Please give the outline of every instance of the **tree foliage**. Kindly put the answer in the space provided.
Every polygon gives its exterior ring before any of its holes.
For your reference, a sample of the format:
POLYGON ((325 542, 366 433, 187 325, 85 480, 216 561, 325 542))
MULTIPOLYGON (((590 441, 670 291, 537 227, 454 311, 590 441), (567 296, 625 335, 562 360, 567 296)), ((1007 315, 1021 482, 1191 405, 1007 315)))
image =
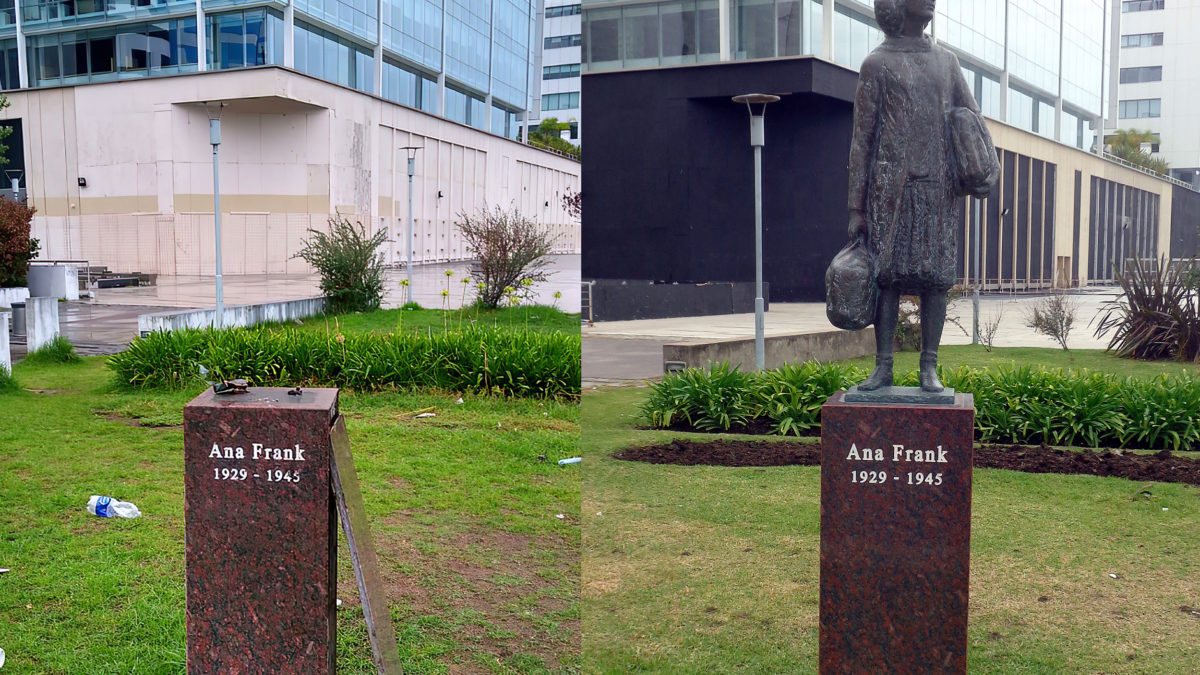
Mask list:
POLYGON ((479 258, 482 277, 478 300, 481 305, 488 308, 496 308, 506 295, 513 295, 547 279, 545 268, 548 263, 544 258, 552 249, 554 238, 543 230, 538 223, 521 215, 515 207, 507 210, 497 206, 474 215, 460 214, 460 221, 456 224, 468 246, 479 258))
POLYGON ((39 241, 30 237, 32 220, 35 210, 22 203, 6 197, 0 197, 0 287, 17 287, 26 285, 26 278, 29 266, 29 261, 35 258, 39 249, 39 241))
POLYGON ((529 130, 528 137, 530 145, 559 151, 563 154, 577 160, 581 159, 581 148, 561 138, 561 132, 570 128, 570 122, 560 122, 554 117, 547 117, 541 121, 538 127, 529 130))
POLYGON ((1150 131, 1141 131, 1134 129, 1122 129, 1115 132, 1109 139, 1109 150, 1110 154, 1143 168, 1162 175, 1168 175, 1169 165, 1163 160, 1155 157, 1149 152, 1143 149, 1143 145, 1152 144, 1157 141, 1157 136, 1150 131))
POLYGON ((383 263, 377 249, 386 240, 386 230, 369 235, 362 223, 352 223, 341 215, 329 218, 330 232, 309 230, 310 236, 303 247, 294 257, 303 259, 315 268, 321 276, 320 289, 330 302, 330 310, 336 312, 371 311, 379 308, 383 292, 383 263))

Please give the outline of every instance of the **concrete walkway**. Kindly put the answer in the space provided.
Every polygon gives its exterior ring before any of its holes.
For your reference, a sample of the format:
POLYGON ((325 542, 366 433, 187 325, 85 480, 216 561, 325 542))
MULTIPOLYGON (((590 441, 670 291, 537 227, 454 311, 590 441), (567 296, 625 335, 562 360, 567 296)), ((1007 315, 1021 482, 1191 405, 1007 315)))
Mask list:
MULTIPOLYGON (((640 384, 646 379, 661 376, 662 365, 661 346, 668 343, 753 338, 754 314, 726 315, 630 321, 601 322, 583 328, 583 378, 585 387, 640 384)), ((1034 333, 1026 324, 1026 315, 1034 304, 1047 296, 1041 295, 983 295, 980 301, 981 324, 999 315, 1000 321, 993 345, 1004 347, 1058 347, 1051 338, 1034 333)), ((838 330, 826 320, 824 303, 773 303, 765 318, 766 336, 838 330)), ((1084 289, 1071 293, 1069 297, 1077 304, 1076 321, 1068 340, 1070 349, 1104 349, 1108 341, 1094 337, 1094 328, 1105 303, 1115 299, 1119 293, 1114 287, 1084 289)), ((968 296, 950 305, 942 345, 971 344, 972 301, 968 296), (957 320, 965 330, 960 329, 952 320, 957 320)))
MULTIPOLYGON (((199 308, 215 306, 215 276, 159 276, 155 286, 95 290, 94 304, 145 306, 176 308, 199 308)), ((269 275, 227 275, 223 277, 224 300, 227 305, 253 304, 318 296, 320 279, 318 274, 273 274, 269 275)), ((455 309, 474 298, 474 281, 464 284, 460 281, 470 275, 470 262, 453 262, 413 265, 413 299, 424 307, 455 309), (448 288, 449 294, 444 300, 440 292, 448 288), (454 273, 449 278, 445 274, 446 269, 454 273)), ((549 257, 548 282, 534 286, 534 300, 537 304, 556 305, 567 312, 580 312, 580 255, 557 255, 549 257), (557 291, 562 296, 556 300, 553 296, 557 291)), ((400 283, 407 277, 404 270, 388 269, 385 274, 383 308, 400 307, 406 300, 406 290, 400 283)))

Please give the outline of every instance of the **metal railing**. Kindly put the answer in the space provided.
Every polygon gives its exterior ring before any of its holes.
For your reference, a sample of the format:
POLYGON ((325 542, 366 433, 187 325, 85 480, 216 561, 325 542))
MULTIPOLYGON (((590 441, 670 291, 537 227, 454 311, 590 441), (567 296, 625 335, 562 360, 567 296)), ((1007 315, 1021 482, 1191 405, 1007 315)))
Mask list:
POLYGON ((1178 186, 1187 188, 1197 192, 1197 190, 1192 184, 1182 181, 1171 176, 1153 171, 1106 152, 1101 155, 1107 160, 1112 161, 1126 167, 1159 179, 1164 180, 1178 186))
POLYGON ((594 321, 592 307, 592 289, 595 284, 595 281, 583 281, 581 288, 581 323, 585 324, 589 326, 594 326, 594 321))

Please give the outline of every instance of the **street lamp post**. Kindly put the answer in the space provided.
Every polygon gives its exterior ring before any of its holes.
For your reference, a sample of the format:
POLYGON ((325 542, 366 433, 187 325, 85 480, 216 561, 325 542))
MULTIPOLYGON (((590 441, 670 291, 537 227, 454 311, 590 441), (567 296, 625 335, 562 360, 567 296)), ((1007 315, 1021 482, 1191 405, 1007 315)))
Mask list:
POLYGON ((764 117, 766 105, 780 100, 779 96, 767 94, 746 94, 733 97, 734 103, 745 103, 750 115, 750 140, 754 154, 755 241, 755 282, 756 286, 755 307, 755 355, 756 369, 762 371, 765 367, 764 311, 762 245, 762 178, 761 155, 762 149, 765 143, 764 117), (754 109, 755 105, 761 105, 756 115, 754 109))
POLYGON ((975 278, 973 298, 973 323, 972 344, 979 344, 980 334, 979 330, 980 322, 980 288, 983 282, 981 266, 981 252, 982 244, 981 240, 982 218, 982 198, 975 198, 975 220, 972 237, 973 241, 975 278))
POLYGON ((406 290, 406 303, 413 302, 412 274, 413 258, 413 180, 415 172, 415 156, 417 151, 421 149, 421 146, 403 146, 399 149, 406 151, 407 157, 408 197, 407 242, 406 277, 407 281, 406 290))
POLYGON ((211 106, 206 105, 209 118, 210 142, 213 154, 213 183, 214 217, 215 251, 215 292, 216 302, 215 327, 219 329, 223 327, 224 314, 222 260, 221 221, 219 179, 219 148, 221 141, 221 132, 220 119, 222 108, 226 105, 222 102, 215 104, 215 113, 211 106))

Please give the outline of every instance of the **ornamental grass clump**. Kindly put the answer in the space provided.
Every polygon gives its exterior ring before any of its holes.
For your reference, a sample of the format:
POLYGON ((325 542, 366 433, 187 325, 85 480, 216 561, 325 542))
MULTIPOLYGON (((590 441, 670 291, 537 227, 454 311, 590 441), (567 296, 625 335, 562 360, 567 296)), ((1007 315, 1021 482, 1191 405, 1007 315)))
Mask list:
POLYGON ((580 336, 564 333, 539 333, 514 329, 465 327, 440 333, 378 334, 324 334, 301 330, 258 327, 157 332, 135 339, 128 349, 110 358, 109 365, 121 383, 129 386, 177 388, 201 383, 202 366, 211 378, 244 378, 255 386, 333 386, 362 391, 431 388, 489 395, 540 398, 577 398, 580 393, 580 336))
POLYGON ((83 360, 75 351, 74 347, 67 338, 60 335, 26 355, 25 362, 32 364, 47 364, 78 363, 83 360))
POLYGON ((1200 362, 1200 289, 1194 281, 1193 272, 1200 264, 1196 257, 1176 264, 1169 263, 1164 255, 1155 266, 1137 258, 1132 259, 1124 274, 1116 274, 1123 293, 1108 304, 1095 330, 1096 338, 1111 333, 1108 350, 1122 357, 1144 360, 1172 359, 1190 362, 1200 362))

